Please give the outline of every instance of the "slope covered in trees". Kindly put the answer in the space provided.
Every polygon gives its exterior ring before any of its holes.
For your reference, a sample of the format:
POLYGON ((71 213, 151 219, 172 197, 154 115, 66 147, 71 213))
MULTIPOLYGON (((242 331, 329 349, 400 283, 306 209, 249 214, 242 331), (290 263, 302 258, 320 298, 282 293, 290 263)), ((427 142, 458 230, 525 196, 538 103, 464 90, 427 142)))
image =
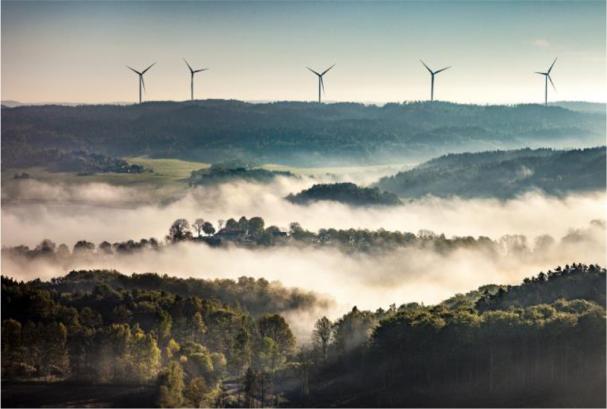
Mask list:
POLYGON ((558 106, 569 110, 585 112, 601 113, 605 112, 607 108, 607 104, 603 103, 588 102, 582 101, 557 101, 555 102, 549 102, 549 106, 550 105, 558 106))
POLYGON ((507 309, 514 307, 526 307, 532 305, 553 303, 560 299, 582 299, 594 302, 600 305, 606 305, 605 292, 605 272, 593 266, 577 265, 567 265, 563 268, 558 267, 553 271, 541 272, 535 277, 525 279, 522 285, 501 287, 498 291, 487 292, 476 302, 476 306, 480 311, 507 309))
MULTIPOLYGON (((229 396, 223 388, 223 380, 233 376, 239 380, 246 375, 250 382, 264 382, 261 403, 279 398, 272 390, 274 372, 286 367, 294 352, 295 338, 283 317, 275 313, 249 313, 243 306, 250 305, 250 299, 256 297, 266 311, 281 303, 281 290, 275 291, 264 280, 242 279, 237 282, 180 280, 150 274, 128 277, 112 271, 78 271, 47 282, 36 280, 24 284, 2 276, 2 380, 67 380, 78 383, 130 385, 136 390, 142 385, 154 386, 156 392, 151 404, 170 407, 200 407, 237 404, 246 397, 229 396)), ((42 394, 33 406, 39 406, 46 398, 42 394)), ((3 406, 15 401, 7 402, 3 393, 3 406)), ((147 402, 131 402, 137 406, 147 402)), ((67 389, 60 382, 58 388, 67 389)))
POLYGON ((538 191, 552 195, 562 195, 573 192, 604 191, 606 187, 606 150, 604 146, 593 148, 577 150, 526 149, 510 151, 493 151, 477 153, 449 154, 426 162, 412 169, 382 179, 377 183, 378 187, 405 197, 420 197, 426 195, 432 195, 441 197, 458 196, 467 198, 476 197, 488 197, 509 198, 531 191, 538 191))
MULTIPOLYGON (((16 400, 25 384, 6 384, 6 380, 72 380, 80 385, 111 385, 130 389, 144 400, 125 402, 124 392, 113 401, 126 405, 249 407, 283 406, 308 407, 423 407, 484 406, 527 407, 568 406, 605 407, 605 305, 594 302, 605 299, 605 269, 595 265, 572 264, 526 280, 521 286, 485 286, 432 307, 411 303, 366 312, 355 308, 334 322, 323 316, 314 326, 311 346, 297 345, 288 324, 280 315, 272 313, 253 315, 240 308, 198 295, 181 296, 190 282, 149 275, 128 277, 112 271, 78 271, 46 283, 38 280, 25 283, 2 277, 2 345, 3 407, 16 400)), ((99 394, 84 386, 71 394, 67 383, 35 383, 46 392, 24 400, 32 406, 50 404, 57 391, 86 401, 85 390, 95 397, 99 394)))
POLYGON ((360 187, 353 183, 336 183, 332 184, 317 184, 296 194, 289 194, 285 199, 296 204, 307 204, 319 201, 332 201, 346 204, 354 206, 389 206, 401 204, 399 198, 392 193, 382 191, 377 188, 360 187))
POLYGON ((213 164, 210 168, 192 171, 188 183, 192 186, 206 186, 224 183, 243 181, 261 183, 268 183, 280 176, 289 177, 295 177, 295 175, 287 171, 274 171, 244 164, 231 164, 213 164))
POLYGON ((373 312, 354 309, 334 323, 325 318, 317 321, 314 334, 315 348, 306 356, 310 363, 310 381, 305 392, 295 391, 292 397, 305 406, 378 407, 605 407, 605 268, 576 264, 553 270, 560 273, 546 280, 543 272, 522 286, 508 287, 487 286, 469 294, 469 302, 448 302, 433 306, 409 304, 373 312), (476 307, 473 301, 477 297, 500 300, 489 309, 476 307))
POLYGON ((450 152, 477 151, 490 146, 508 149, 531 146, 594 145, 605 143, 605 114, 572 111, 559 107, 534 105, 500 106, 461 105, 441 102, 429 103, 388 104, 382 107, 350 103, 324 104, 289 102, 258 104, 220 100, 189 102, 150 102, 139 105, 121 106, 28 106, 2 109, 3 138, 2 161, 4 167, 15 162, 19 156, 27 159, 41 149, 56 148, 64 151, 85 150, 117 157, 147 155, 155 157, 188 159, 212 163, 236 158, 297 165, 321 165, 358 162, 373 163, 390 163, 429 158, 450 152))

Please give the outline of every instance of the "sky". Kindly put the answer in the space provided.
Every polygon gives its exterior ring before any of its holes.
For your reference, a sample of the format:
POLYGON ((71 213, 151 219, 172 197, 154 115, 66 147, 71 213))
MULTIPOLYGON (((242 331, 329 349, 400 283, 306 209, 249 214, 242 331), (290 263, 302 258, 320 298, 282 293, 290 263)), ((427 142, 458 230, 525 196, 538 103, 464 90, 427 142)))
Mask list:
POLYGON ((189 72, 182 59, 186 57, 194 68, 206 67, 210 70, 196 75, 195 94, 197 99, 216 98, 255 101, 317 99, 317 78, 304 67, 322 70, 335 63, 336 67, 325 76, 325 101, 349 101, 377 103, 428 99, 430 91, 430 76, 418 60, 423 59, 431 68, 454 67, 436 76, 435 99, 466 103, 518 103, 543 101, 544 79, 533 71, 545 71, 558 56, 552 75, 557 91, 549 89, 549 100, 607 101, 605 1, 399 1, 317 2, 277 1, 172 2, 1 1, 1 70, 2 99, 29 103, 52 102, 104 103, 137 101, 139 80, 125 65, 139 69, 157 63, 146 75, 144 100, 183 100, 189 98, 189 72))

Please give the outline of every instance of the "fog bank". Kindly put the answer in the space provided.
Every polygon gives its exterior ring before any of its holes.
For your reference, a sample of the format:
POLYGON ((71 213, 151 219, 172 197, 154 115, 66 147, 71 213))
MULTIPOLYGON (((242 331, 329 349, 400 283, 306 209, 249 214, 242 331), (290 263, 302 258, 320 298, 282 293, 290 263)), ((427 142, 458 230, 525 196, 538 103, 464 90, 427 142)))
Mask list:
POLYGON ((70 245, 81 239, 97 242, 105 240, 120 241, 145 237, 163 238, 172 222, 181 217, 191 220, 201 217, 216 224, 221 219, 262 216, 268 225, 274 224, 286 230, 291 222, 299 222, 305 229, 316 230, 323 228, 358 228, 375 230, 380 229, 414 232, 424 229, 451 236, 486 236, 495 238, 508 234, 523 234, 531 238, 543 234, 559 237, 565 235, 571 227, 584 226, 589 220, 605 218, 605 192, 591 194, 573 195, 562 198, 550 197, 537 193, 530 193, 512 200, 502 201, 492 199, 428 198, 405 202, 402 206, 375 208, 356 208, 333 202, 320 202, 306 206, 295 205, 284 200, 285 196, 311 186, 317 180, 307 177, 297 179, 281 177, 271 184, 233 183, 190 189, 179 195, 173 195, 150 188, 118 187, 101 183, 77 185, 50 185, 42 182, 26 183, 10 198, 3 197, 2 218, 2 245, 9 246, 21 244, 34 245, 47 238, 70 245))
POLYGON ((50 264, 42 258, 31 261, 4 257, 2 261, 2 273, 26 280, 38 277, 45 279, 60 275, 72 269, 116 269, 124 273, 158 272, 181 277, 210 278, 237 278, 244 275, 279 281, 286 286, 310 290, 337 302, 329 315, 336 316, 353 307, 376 309, 394 303, 398 305, 407 302, 437 303, 459 292, 466 292, 486 284, 517 284, 524 278, 557 266, 574 262, 606 264, 605 247, 605 228, 603 223, 592 223, 581 229, 572 230, 566 235, 552 240, 542 237, 534 242, 526 241, 524 237, 500 239, 495 250, 480 245, 443 252, 415 246, 405 247, 384 253, 370 254, 346 254, 332 247, 299 247, 291 246, 249 249, 234 247, 212 248, 200 243, 183 243, 166 247, 159 251, 147 250, 130 254, 92 255, 77 257, 65 265, 50 264))

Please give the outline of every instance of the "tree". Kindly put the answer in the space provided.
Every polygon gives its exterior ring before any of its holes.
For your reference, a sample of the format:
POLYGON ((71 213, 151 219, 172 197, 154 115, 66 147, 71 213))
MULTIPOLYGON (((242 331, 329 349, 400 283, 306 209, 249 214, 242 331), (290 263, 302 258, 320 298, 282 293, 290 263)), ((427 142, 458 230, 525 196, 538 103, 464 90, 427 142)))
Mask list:
POLYGON ((184 378, 183 370, 179 362, 171 361, 167 368, 161 375, 159 381, 160 386, 159 391, 159 406, 165 408, 174 408, 182 406, 183 398, 184 383, 183 376, 184 378))
POLYGON ((22 326, 20 322, 13 319, 10 319, 2 321, 2 350, 1 354, 2 362, 2 373, 4 377, 6 374, 19 376, 19 367, 24 365, 23 358, 23 354, 27 346, 24 347, 22 340, 22 326))
POLYGON ((59 258, 66 258, 70 255, 70 251, 67 245, 63 243, 57 247, 56 253, 59 258))
POLYGON ((208 385, 203 377, 198 376, 191 379, 184 392, 184 396, 186 400, 186 406, 191 407, 197 408, 206 407, 205 396, 209 391, 208 385))
POLYGON ((201 313, 197 311, 192 318, 192 325, 191 323, 193 337, 194 341, 199 341, 206 332, 207 328, 201 313))
POLYGON ((109 242, 105 241, 103 241, 103 242, 99 244, 99 250, 105 254, 112 254, 112 246, 109 242))
POLYGON ((90 253, 94 251, 95 247, 94 243, 89 242, 85 240, 80 240, 74 245, 73 252, 81 254, 86 253, 90 253))
POLYGON ((252 217, 248 222, 248 232, 251 236, 256 237, 260 236, 263 233, 265 224, 264 220, 260 217, 252 217))
POLYGON ((355 306, 351 311, 335 323, 335 330, 334 334, 336 346, 339 352, 344 353, 348 352, 362 345, 368 341, 372 331, 376 324, 377 320, 369 311, 361 311, 355 306))
POLYGON ((183 219, 178 219, 174 221, 169 230, 169 233, 167 237, 170 241, 175 242, 186 240, 190 239, 192 235, 190 230, 190 226, 187 220, 182 218, 183 219))
POLYGON ((243 325, 238 332, 235 338, 233 358, 234 362, 234 366, 238 374, 242 374, 243 369, 250 366, 251 362, 252 349, 251 342, 251 335, 246 326, 243 325))
POLYGON ((158 332, 160 340, 165 340, 170 338, 172 329, 172 319, 171 315, 164 310, 160 309, 159 315, 160 321, 158 325, 158 332))
POLYGON ((287 355, 293 352, 293 349, 295 345, 295 339, 287 323, 283 317, 277 314, 267 315, 261 318, 258 322, 258 329, 261 338, 267 337, 276 343, 279 351, 283 354, 287 355))
POLYGON ((153 378, 157 375, 160 368, 160 364, 161 352, 154 337, 150 334, 146 334, 140 329, 136 329, 133 334, 130 349, 130 355, 131 355, 135 372, 135 376, 142 381, 147 381, 153 378))
POLYGON ((259 375, 256 371, 249 367, 246 372, 244 379, 244 383, 243 387, 245 394, 245 398, 244 407, 252 408, 256 407, 256 397, 258 393, 259 387, 259 375))
POLYGON ((195 221, 192 225, 193 228, 196 232, 198 237, 200 238, 204 229, 204 226, 206 222, 201 218, 199 218, 195 220, 195 221))
POLYGON ((316 345, 320 348, 322 354, 323 360, 327 360, 327 353, 329 344, 330 344, 333 332, 333 325, 329 319, 325 315, 315 323, 313 334, 313 340, 316 345))
POLYGON ((42 347, 41 355, 42 361, 42 370, 44 374, 48 375, 52 374, 62 376, 66 374, 69 368, 69 363, 67 347, 67 329, 63 323, 51 323, 43 328, 42 347))
POLYGON ((239 224, 235 219, 231 218, 225 222, 225 228, 229 230, 234 230, 239 229, 239 224))
POLYGON ((20 348, 21 342, 21 338, 22 326, 20 322, 13 319, 10 319, 2 321, 2 352, 16 351, 20 348))
POLYGON ((213 235, 216 231, 213 225, 209 222, 205 222, 202 228, 205 234, 209 235, 213 235))
POLYGON ((263 372, 267 372, 274 373, 284 362, 286 358, 280 351, 278 343, 271 338, 267 336, 262 338, 260 347, 258 353, 257 359, 259 363, 259 366, 263 372))
POLYGON ((50 255, 54 253, 56 246, 56 244, 52 241, 48 239, 44 239, 36 248, 35 251, 40 254, 43 255, 50 255))
POLYGON ((249 225, 248 224, 248 219, 244 216, 242 216, 238 221, 237 223, 238 227, 236 227, 244 233, 247 234, 248 232, 249 225))
POLYGON ((165 362, 168 362, 173 359, 180 350, 180 346, 172 337, 167 343, 167 344, 164 350, 164 358, 165 362))

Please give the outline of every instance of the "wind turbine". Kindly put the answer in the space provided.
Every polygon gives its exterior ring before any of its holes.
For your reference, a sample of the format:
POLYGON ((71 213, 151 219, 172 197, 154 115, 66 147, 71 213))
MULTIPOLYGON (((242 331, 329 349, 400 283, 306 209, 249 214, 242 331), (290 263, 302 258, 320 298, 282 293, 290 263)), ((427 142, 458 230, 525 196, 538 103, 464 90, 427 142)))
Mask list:
POLYGON ((536 74, 543 75, 545 78, 545 105, 547 105, 548 89, 548 82, 549 80, 554 90, 556 91, 556 88, 551 78, 550 74, 556 62, 558 57, 553 61, 553 62, 547 71, 548 72, 535 72, 536 74))
POLYGON ((435 100, 434 99, 434 87, 435 75, 450 68, 451 68, 451 66, 445 67, 441 69, 434 71, 427 66, 421 59, 420 61, 429 72, 431 76, 431 101, 435 100))
POLYGON ((184 62, 185 62, 190 71, 191 77, 191 100, 194 100, 194 76, 196 73, 208 70, 209 69, 205 68, 194 70, 184 58, 184 62))
POLYGON ((321 103, 321 88, 323 93, 324 93, 324 85, 323 76, 336 65, 334 64, 321 73, 318 73, 317 71, 310 69, 312 68, 306 67, 306 68, 316 75, 318 76, 319 83, 318 88, 318 102, 321 103))
POLYGON ((145 86, 143 76, 150 68, 156 64, 157 63, 153 63, 144 70, 140 72, 136 70, 129 66, 127 66, 127 67, 139 76, 139 103, 143 102, 142 101, 142 89, 145 90, 145 86))

